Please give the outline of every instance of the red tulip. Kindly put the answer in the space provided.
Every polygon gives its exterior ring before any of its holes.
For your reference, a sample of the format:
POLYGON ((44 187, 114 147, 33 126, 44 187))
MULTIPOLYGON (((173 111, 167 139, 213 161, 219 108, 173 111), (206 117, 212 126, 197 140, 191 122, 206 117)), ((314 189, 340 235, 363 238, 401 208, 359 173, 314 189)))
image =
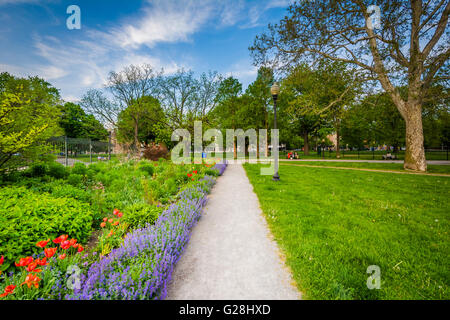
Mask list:
POLYGON ((69 243, 71 245, 69 246, 75 247, 75 246, 77 243, 77 239, 71 239, 69 243))
POLYGON ((68 236, 69 235, 61 235, 61 236, 57 238, 54 240, 52 241, 57 244, 63 243, 62 242, 67 240, 68 236))
POLYGON ((57 251, 57 248, 48 248, 44 249, 44 251, 46 258, 50 258, 54 256, 57 251))
POLYGON ((78 253, 85 251, 84 250, 83 246, 79 245, 78 248, 78 253))
POLYGON ((117 216, 120 218, 124 215, 123 214, 122 212, 119 212, 117 216))
POLYGON ((39 265, 38 264, 35 260, 35 262, 33 262, 27 266, 26 271, 29 272, 40 272, 43 270, 39 269, 37 269, 35 268, 39 265))
POLYGON ((35 263, 40 266, 44 266, 48 265, 47 259, 46 257, 42 259, 39 259, 39 258, 35 260, 35 263))
POLYGON ((113 214, 116 215, 120 212, 118 209, 114 209, 113 214))
POLYGON ((108 220, 108 218, 106 216, 103 220, 103 222, 107 222, 108 220))
POLYGON ((45 248, 50 240, 49 238, 48 240, 44 241, 37 242, 36 246, 41 248, 45 248))
POLYGON ((33 258, 32 257, 29 257, 25 258, 21 258, 19 261, 19 263, 16 262, 15 265, 18 267, 25 267, 29 265, 33 262, 33 258))
POLYGON ((0 259, 0 266, 3 265, 4 261, 4 256, 1 256, 0 259))
POLYGON ((100 225, 101 228, 104 228, 106 225, 105 221, 104 223, 103 221, 100 225))
POLYGON ((39 281, 42 280, 35 275, 33 274, 28 274, 25 280, 26 281, 22 283, 22 285, 26 284, 30 289, 32 287, 30 286, 35 286, 35 288, 38 288, 39 286, 39 281))
POLYGON ((66 240, 67 241, 63 241, 60 246, 61 246, 62 249, 65 250, 69 249, 71 246, 70 241, 66 240))
POLYGON ((195 174, 197 174, 198 173, 196 169, 195 171, 192 172, 195 174))
POLYGON ((14 289, 17 287, 14 285, 10 285, 6 287, 4 293, 0 295, 0 297, 5 297, 9 295, 14 293, 14 289))
POLYGON ((66 258, 66 254, 65 253, 61 255, 59 255, 58 259, 63 260, 66 258))

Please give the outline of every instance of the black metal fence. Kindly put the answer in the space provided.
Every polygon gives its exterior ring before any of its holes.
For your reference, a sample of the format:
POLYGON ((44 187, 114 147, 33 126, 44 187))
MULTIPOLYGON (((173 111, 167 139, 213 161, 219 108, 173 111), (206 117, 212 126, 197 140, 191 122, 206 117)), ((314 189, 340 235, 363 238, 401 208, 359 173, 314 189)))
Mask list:
POLYGON ((56 137, 50 138, 47 142, 50 148, 50 154, 51 153, 57 156, 57 161, 67 166, 71 166, 76 162, 81 162, 90 163, 100 161, 106 161, 111 159, 111 153, 113 146, 110 140, 108 142, 100 141, 94 141, 87 139, 70 138, 62 136, 63 137, 56 137))

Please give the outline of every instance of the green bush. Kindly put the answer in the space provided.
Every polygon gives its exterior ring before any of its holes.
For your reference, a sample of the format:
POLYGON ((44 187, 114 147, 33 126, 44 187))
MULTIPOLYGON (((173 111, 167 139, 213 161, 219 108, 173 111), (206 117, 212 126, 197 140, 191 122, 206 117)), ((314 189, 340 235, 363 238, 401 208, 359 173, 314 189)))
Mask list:
POLYGON ((79 174, 73 174, 73 173, 68 176, 67 181, 69 184, 76 187, 81 185, 82 184, 83 176, 79 174))
POLYGON ((219 171, 215 169, 209 168, 205 170, 205 174, 208 175, 217 177, 218 175, 219 177, 219 171))
POLYGON ((178 191, 177 183, 176 182, 175 178, 170 178, 164 183, 163 187, 168 195, 175 195, 178 191))
POLYGON ((66 177, 68 172, 67 171, 64 165, 61 164, 56 162, 53 162, 48 165, 48 175, 57 179, 62 179, 66 177))
POLYGON ((154 172, 154 168, 151 164, 143 163, 145 164, 141 164, 139 168, 140 170, 145 172, 151 177, 153 176, 154 172))
POLYGON ((32 164, 30 172, 32 178, 33 177, 41 177, 47 174, 48 170, 48 168, 46 164, 44 163, 35 163, 33 164, 32 164))
POLYGON ((162 207, 152 206, 145 203, 136 203, 126 207, 123 211, 124 214, 122 220, 127 223, 128 223, 130 228, 134 229, 136 228, 143 227, 148 224, 154 224, 158 217, 162 211, 162 207))
POLYGON ((4 254, 5 260, 5 265, 3 271, 13 266, 13 262, 22 257, 43 251, 35 246, 38 241, 45 240, 49 238, 53 239, 62 234, 68 234, 70 237, 75 238, 81 243, 86 243, 90 235, 92 224, 92 218, 93 214, 89 205, 76 200, 72 198, 55 198, 47 193, 38 193, 28 190, 24 187, 8 187, 0 189, 0 256, 4 254))
POLYGON ((71 172, 72 174, 85 175, 87 174, 87 166, 82 163, 78 162, 76 163, 75 163, 71 170, 71 172))
POLYGON ((62 182, 56 181, 50 184, 49 183, 50 189, 48 192, 54 197, 57 198, 72 198, 83 202, 90 203, 91 201, 91 194, 83 189, 78 188, 72 185, 62 182))

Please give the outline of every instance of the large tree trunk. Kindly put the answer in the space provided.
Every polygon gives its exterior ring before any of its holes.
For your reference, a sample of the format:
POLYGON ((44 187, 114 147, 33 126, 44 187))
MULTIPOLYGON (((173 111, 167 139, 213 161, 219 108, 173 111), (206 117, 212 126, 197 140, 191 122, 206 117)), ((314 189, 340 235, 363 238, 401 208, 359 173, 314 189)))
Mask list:
POLYGON ((304 140, 304 155, 307 156, 309 155, 309 137, 308 132, 304 132, 303 134, 304 140))
POLYGON ((405 115, 406 131, 406 148, 404 164, 404 168, 406 169, 418 171, 427 171, 427 165, 425 156, 424 143, 423 129, 422 122, 422 109, 420 105, 407 105, 407 110, 405 115))

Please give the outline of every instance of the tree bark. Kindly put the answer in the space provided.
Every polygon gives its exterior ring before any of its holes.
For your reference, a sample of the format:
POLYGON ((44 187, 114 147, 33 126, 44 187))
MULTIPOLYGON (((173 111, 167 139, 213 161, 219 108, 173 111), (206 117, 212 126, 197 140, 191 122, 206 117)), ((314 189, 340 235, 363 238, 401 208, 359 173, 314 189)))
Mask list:
POLYGON ((303 134, 304 140, 304 155, 307 156, 309 155, 309 137, 308 132, 304 132, 303 134))
POLYGON ((404 164, 404 168, 406 169, 418 171, 427 171, 427 165, 425 156, 424 143, 423 129, 422 120, 422 109, 421 105, 413 105, 409 104, 411 105, 407 105, 407 111, 405 115, 406 131, 406 148, 404 164))

